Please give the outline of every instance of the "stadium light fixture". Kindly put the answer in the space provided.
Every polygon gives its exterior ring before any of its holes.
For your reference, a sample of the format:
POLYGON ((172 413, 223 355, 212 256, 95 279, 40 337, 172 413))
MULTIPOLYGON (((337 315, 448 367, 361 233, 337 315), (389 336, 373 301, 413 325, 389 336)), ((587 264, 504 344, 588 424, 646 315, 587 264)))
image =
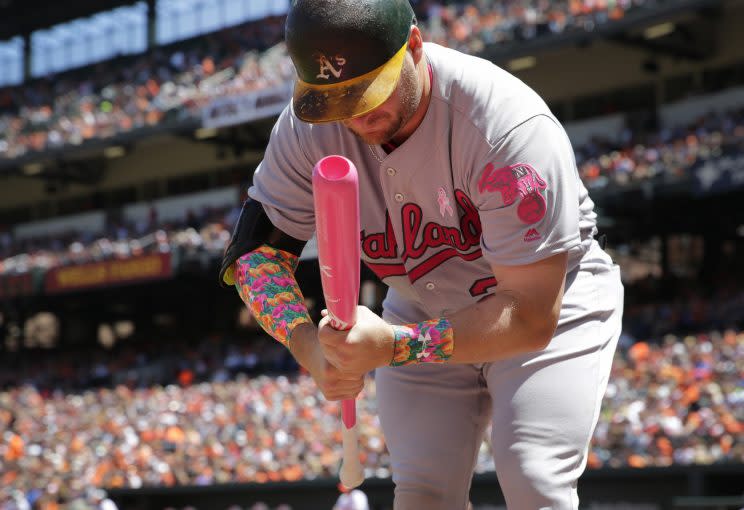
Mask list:
POLYGON ((216 137, 218 133, 217 129, 213 128, 201 128, 195 131, 194 135, 196 139, 201 140, 208 139, 216 137))
POLYGON ((645 29, 643 33, 645 39, 650 40, 662 37, 670 34, 674 32, 676 27, 674 23, 670 22, 665 22, 645 29))
POLYGON ((538 60, 533 56, 528 56, 515 59, 509 61, 507 65, 508 69, 512 72, 516 72, 528 69, 536 66, 538 60))
POLYGON ((108 159, 113 159, 123 157, 126 153, 126 149, 122 146, 111 146, 104 149, 104 156, 108 159))
POLYGON ((31 163, 23 166, 22 169, 24 175, 28 176, 32 176, 37 175, 41 173, 43 169, 43 165, 40 163, 31 163))

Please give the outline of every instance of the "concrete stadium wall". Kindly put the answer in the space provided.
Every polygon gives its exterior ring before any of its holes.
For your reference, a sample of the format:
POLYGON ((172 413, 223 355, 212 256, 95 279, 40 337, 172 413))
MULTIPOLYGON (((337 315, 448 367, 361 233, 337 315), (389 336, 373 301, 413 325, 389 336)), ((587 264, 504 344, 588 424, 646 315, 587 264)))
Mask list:
POLYGON ((147 186, 156 186, 165 179, 172 177, 180 177, 244 165, 246 169, 246 176, 250 175, 260 160, 261 154, 253 152, 245 154, 236 159, 231 152, 228 158, 217 159, 215 146, 205 143, 195 143, 185 139, 169 136, 163 136, 146 143, 138 144, 133 152, 119 159, 105 161, 106 173, 102 181, 94 186, 72 184, 50 196, 45 189, 45 183, 41 179, 25 177, 13 177, 3 178, 0 182, 0 209, 10 209, 35 204, 49 199, 62 200, 89 195, 92 193, 109 191, 132 186, 144 191, 147 186))
MULTIPOLYGON (((744 464, 726 465, 633 469, 601 469, 587 471, 579 482, 580 507, 597 510, 671 510, 685 508, 684 501, 693 498, 710 498, 727 496, 729 500, 741 503, 741 481, 744 477, 744 464)), ((190 505, 199 510, 227 510, 231 504, 249 508, 257 502, 264 502, 274 507, 283 503, 291 505, 294 510, 330 510, 338 496, 337 479, 287 483, 259 484, 233 484, 205 487, 151 488, 132 490, 111 490, 110 495, 121 508, 128 510, 162 510, 167 507, 180 508, 190 505)), ((501 510, 506 506, 494 473, 475 475, 471 489, 470 499, 476 507, 484 505, 501 510)), ((392 510, 393 485, 390 479, 368 479, 361 488, 368 495, 371 510, 392 510)), ((712 507, 698 505, 694 508, 720 508, 724 510, 739 507, 730 505, 720 505, 712 507)))

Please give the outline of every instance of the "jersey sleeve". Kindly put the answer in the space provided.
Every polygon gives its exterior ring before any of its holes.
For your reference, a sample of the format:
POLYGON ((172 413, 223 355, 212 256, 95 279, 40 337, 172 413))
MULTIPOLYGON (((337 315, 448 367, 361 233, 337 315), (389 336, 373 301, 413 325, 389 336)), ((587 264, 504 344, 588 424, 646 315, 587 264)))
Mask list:
POLYGON ((493 146, 485 160, 476 163, 469 178, 470 193, 480 217, 482 229, 481 248, 485 258, 490 264, 507 265, 521 265, 533 263, 558 253, 567 251, 580 244, 579 219, 579 183, 573 151, 567 135, 559 123, 547 115, 538 115, 517 126, 493 146))
POLYGON ((286 108, 277 121, 272 131, 264 157, 254 173, 252 186, 248 189, 248 196, 262 204, 267 215, 275 227, 295 238, 306 241, 313 236, 315 225, 312 185, 312 172, 313 164, 303 148, 296 124, 300 122, 291 113, 290 108, 286 108))

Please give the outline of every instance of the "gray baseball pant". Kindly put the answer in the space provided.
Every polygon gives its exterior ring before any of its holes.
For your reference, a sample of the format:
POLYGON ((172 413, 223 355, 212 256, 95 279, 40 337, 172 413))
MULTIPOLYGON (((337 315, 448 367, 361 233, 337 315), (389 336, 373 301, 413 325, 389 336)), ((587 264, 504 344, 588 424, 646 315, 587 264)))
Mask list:
POLYGON ((623 292, 618 266, 582 263, 580 268, 568 275, 561 319, 553 339, 545 350, 501 361, 476 365, 442 365, 428 364, 378 369, 376 373, 378 405, 382 427, 390 453, 395 487, 395 510, 464 510, 467 506, 470 484, 478 450, 489 419, 492 424, 491 444, 498 479, 509 510, 578 510, 577 482, 585 468, 590 440, 596 425, 621 327, 623 292))

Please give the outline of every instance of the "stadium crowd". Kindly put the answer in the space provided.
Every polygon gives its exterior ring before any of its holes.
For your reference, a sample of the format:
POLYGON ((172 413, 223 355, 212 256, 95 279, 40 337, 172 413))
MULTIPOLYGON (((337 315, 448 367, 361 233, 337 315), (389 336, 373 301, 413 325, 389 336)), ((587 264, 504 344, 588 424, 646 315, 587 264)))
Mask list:
MULTIPOLYGON (((200 109, 212 99, 259 90, 285 83, 293 78, 294 70, 282 42, 284 18, 280 16, 263 19, 152 50, 139 56, 99 63, 89 67, 35 80, 18 86, 0 89, 0 158, 11 159, 31 152, 80 144, 90 139, 107 138, 136 129, 199 115, 200 109)), ((597 25, 622 18, 630 9, 657 6, 665 0, 571 0, 534 2, 525 0, 461 2, 441 2, 433 0, 421 0, 413 2, 427 40, 476 54, 489 45, 513 42, 571 30, 593 30, 597 25)))
POLYGON ((177 251, 185 256, 197 257, 201 254, 213 254, 222 253, 231 235, 231 227, 236 222, 240 209, 238 206, 206 207, 199 209, 188 209, 180 220, 170 221, 159 221, 154 207, 148 218, 142 221, 128 221, 124 219, 109 221, 104 232, 78 230, 19 239, 9 231, 0 232, 0 276, 25 274, 36 269, 45 270, 55 267, 97 262, 114 259, 123 259, 150 253, 166 253, 177 251))
POLYGON ((689 176, 692 168, 698 163, 719 158, 726 154, 744 154, 744 107, 721 112, 711 112, 698 118, 691 124, 684 126, 667 126, 655 133, 640 135, 627 130, 615 140, 604 138, 595 138, 588 143, 574 148, 581 177, 589 188, 601 187, 611 184, 625 185, 658 178, 673 179, 689 176))
POLYGON ((107 138, 136 129, 184 119, 200 114, 200 108, 213 98, 245 93, 285 83, 293 78, 294 71, 281 42, 283 35, 283 18, 272 17, 167 47, 158 47, 147 53, 131 59, 106 61, 84 69, 40 79, 15 87, 0 90, 0 157, 13 158, 35 151, 59 148, 66 145, 78 145, 90 139, 107 138))
POLYGON ((741 381, 744 376, 744 334, 728 330, 681 337, 667 335, 659 346, 641 341, 634 343, 615 359, 600 420, 593 439, 588 466, 622 466, 641 467, 716 463, 725 460, 744 462, 744 444, 741 440, 744 429, 744 388, 741 381))
POLYGON ((429 40, 472 54, 478 54, 490 45, 529 40, 550 35, 579 30, 592 31, 599 25, 611 21, 622 19, 629 10, 645 6, 655 7, 664 2, 639 0, 583 0, 539 1, 511 0, 503 1, 483 0, 465 3, 457 1, 413 0, 413 4, 429 40))
MULTIPOLYGON (((100 488, 195 485, 310 479, 335 476, 340 460, 339 405, 325 401, 310 378, 280 346, 263 335, 253 332, 239 339, 217 334, 199 339, 133 337, 125 341, 79 350, 56 349, 39 357, 35 351, 4 352, 0 362, 0 510, 112 510, 100 488)), ((715 291, 688 288, 673 299, 642 299, 626 307, 625 325, 588 463, 589 467, 635 467, 744 462, 744 291, 735 285, 718 285, 715 291)), ((113 61, 0 90, 0 160, 196 116, 210 99, 262 89, 287 82, 294 72, 282 44, 283 18, 277 16, 150 51, 140 56, 113 61)), ((0 233, 0 276, 25 274, 32 270, 164 252, 205 260, 222 253, 240 208, 233 206, 189 211, 181 221, 160 221, 154 212, 143 222, 110 221, 104 232, 72 232, 33 239, 17 239, 8 231, 0 233)), ((573 30, 593 30, 600 24, 622 18, 629 10, 659 5, 664 0, 522 0, 458 2, 419 0, 413 2, 428 39, 475 54, 490 45, 521 41, 573 30)), ((698 163, 733 153, 744 154, 744 108, 705 115, 689 126, 665 127, 651 136, 627 131, 618 139, 596 139, 575 149, 581 177, 590 188, 686 176, 698 163)), ((370 376, 358 407, 365 466, 369 477, 390 477, 390 466, 375 406, 375 382, 370 376)), ((476 472, 493 470, 487 438, 479 452, 476 472)), ((243 510, 270 510, 258 504, 243 510)))
MULTIPOLYGON (((198 380, 184 379, 143 387, 129 384, 106 385, 77 392, 36 388, 31 381, 6 388, 0 394, 0 502, 11 500, 15 491, 20 491, 30 500, 70 501, 83 496, 89 488, 196 485, 230 482, 261 482, 308 479, 334 475, 339 463, 339 405, 324 400, 308 375, 291 371, 285 375, 247 375, 238 370, 232 378, 204 372, 198 380)), ((680 337, 668 334, 661 342, 641 341, 620 345, 593 445, 589 466, 663 466, 744 461, 744 386, 744 331, 730 329, 680 337)), ((390 467, 376 412, 374 378, 370 378, 358 404, 364 464, 369 477, 389 477, 390 467)), ((487 440, 480 449, 477 472, 493 470, 487 440)))
MULTIPOLYGON (((93 262, 115 258, 125 258, 145 253, 169 252, 177 249, 191 255, 202 253, 221 253, 229 239, 231 226, 235 223, 239 210, 235 205, 221 208, 208 208, 187 211, 181 221, 159 221, 155 209, 146 221, 129 222, 124 219, 109 222, 106 232, 72 232, 30 239, 16 239, 10 231, 0 231, 0 275, 22 274, 35 269, 49 269, 53 267, 93 262)), ((665 128, 652 135, 640 136, 627 131, 617 140, 596 139, 575 149, 580 176, 590 189, 606 186, 610 184, 623 185, 642 182, 651 179, 673 179, 689 176, 691 169, 702 162, 714 160, 725 155, 744 155, 744 107, 720 113, 708 113, 689 125, 665 128)))

